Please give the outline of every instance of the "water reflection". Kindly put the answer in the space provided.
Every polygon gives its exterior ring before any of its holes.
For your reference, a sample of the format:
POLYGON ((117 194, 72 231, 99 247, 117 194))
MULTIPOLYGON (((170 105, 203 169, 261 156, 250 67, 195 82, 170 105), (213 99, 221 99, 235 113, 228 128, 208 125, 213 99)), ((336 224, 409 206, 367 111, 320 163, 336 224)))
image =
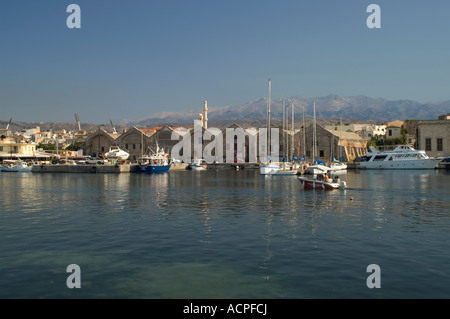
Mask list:
MULTIPOLYGON (((93 290, 84 290, 88 297, 94 290, 105 297, 111 289, 100 279, 114 281, 122 287, 132 287, 139 298, 144 290, 153 296, 163 293, 170 297, 170 288, 177 282, 175 295, 184 298, 196 292, 187 283, 198 282, 198 265, 206 277, 221 286, 226 281, 228 296, 287 297, 311 296, 311 291, 316 291, 319 298, 334 295, 330 287, 347 287, 355 284, 344 280, 357 276, 344 270, 366 261, 368 255, 399 270, 396 275, 401 277, 405 273, 402 261, 414 259, 416 246, 424 254, 432 247, 434 252, 426 257, 432 264, 446 264, 446 245, 450 228, 448 180, 450 175, 445 172, 394 172, 348 171, 345 178, 349 187, 344 191, 305 190, 295 177, 265 177, 254 171, 236 171, 181 171, 162 174, 29 174, 22 176, 15 174, 0 174, 2 188, 0 222, 5 260, 0 267, 7 265, 17 273, 2 281, 9 291, 26 292, 34 297, 42 296, 42 284, 36 284, 36 290, 29 290, 19 283, 29 280, 39 280, 32 267, 53 267, 54 262, 63 263, 59 258, 76 258, 98 272, 91 281, 93 290), (28 272, 26 280, 21 278, 26 268, 28 272), (135 278, 147 278, 150 282, 143 282, 135 278), (23 259, 21 254, 34 257, 23 259), (108 271, 106 276, 101 274, 104 269, 108 271), (230 284, 230 278, 239 279, 230 284), (120 279, 111 275, 119 273, 120 279)), ((222 295, 203 281, 202 296, 222 295)), ((443 282, 428 274, 428 282, 443 282)), ((361 296, 356 289, 349 297, 361 296)), ((421 277, 420 271, 415 271, 415 277, 421 277)))

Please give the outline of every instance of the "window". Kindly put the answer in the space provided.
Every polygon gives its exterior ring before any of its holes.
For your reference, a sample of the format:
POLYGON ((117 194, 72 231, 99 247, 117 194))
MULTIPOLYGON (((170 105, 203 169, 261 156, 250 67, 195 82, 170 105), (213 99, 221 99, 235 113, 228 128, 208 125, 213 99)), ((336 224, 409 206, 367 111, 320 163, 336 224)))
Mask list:
POLYGON ((136 149, 136 144, 133 144, 133 149, 136 149))
POLYGON ((323 157, 322 158, 324 157, 324 152, 325 151, 321 150, 319 152, 319 157, 323 157))
POLYGON ((378 155, 372 160, 375 161, 384 161, 384 159, 388 156, 386 155, 378 155))
POLYGON ((392 129, 389 129, 389 136, 392 136, 392 129))
POLYGON ((443 139, 441 138, 437 138, 437 151, 443 151, 443 139))
POLYGON ((125 144, 125 147, 128 151, 128 144, 125 144))
POLYGON ((0 151, 3 151, 3 146, 0 146, 0 151))
POLYGON ((425 151, 430 151, 432 150, 431 145, 431 138, 426 138, 425 141, 425 151))

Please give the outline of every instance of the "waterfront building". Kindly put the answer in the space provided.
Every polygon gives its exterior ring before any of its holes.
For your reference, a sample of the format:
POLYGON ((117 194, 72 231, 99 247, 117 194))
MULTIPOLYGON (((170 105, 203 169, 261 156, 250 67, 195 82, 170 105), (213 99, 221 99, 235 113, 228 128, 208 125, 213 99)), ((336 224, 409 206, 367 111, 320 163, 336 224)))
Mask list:
POLYGON ((84 154, 96 157, 100 157, 107 152, 111 146, 117 146, 130 154, 129 159, 132 162, 137 162, 138 158, 145 154, 148 154, 157 149, 157 145, 169 153, 174 145, 179 141, 175 140, 171 140, 172 133, 174 129, 168 126, 149 128, 151 129, 141 129, 134 126, 131 128, 122 132, 113 132, 111 133, 100 127, 94 132, 87 136, 84 148, 84 154))
POLYGON ((363 138, 369 140, 373 137, 380 138, 386 136, 386 131, 387 125, 364 124, 350 123, 343 123, 341 128, 340 124, 332 125, 325 126, 324 128, 331 131, 334 130, 340 132, 342 129, 342 132, 351 132, 355 133, 359 135, 363 138))
POLYGON ((111 133, 107 132, 103 127, 99 127, 96 131, 88 135, 86 139, 85 145, 83 150, 84 154, 89 155, 95 157, 99 157, 109 151, 109 148, 114 145, 116 145, 115 139, 119 137, 120 133, 111 133))
POLYGON ((450 113, 445 115, 439 116, 437 120, 424 120, 418 121, 417 137, 418 143, 418 149, 426 151, 427 155, 434 157, 446 157, 450 156, 450 113))
POLYGON ((31 142, 22 136, 6 136, 2 135, 0 138, 0 161, 11 159, 34 160, 42 160, 50 158, 50 155, 36 150, 36 143, 31 142))
MULTIPOLYGON (((317 124, 316 128, 317 154, 314 155, 320 160, 324 162, 328 162, 334 158, 338 160, 342 156, 342 161, 347 162, 353 161, 356 157, 363 156, 366 152, 367 141, 354 132, 336 130, 334 129, 326 129, 317 124)), ((299 158, 306 154, 306 160, 310 162, 314 161, 313 155, 313 125, 309 125, 304 131, 304 134, 302 131, 295 133, 295 154, 299 154, 299 158)))

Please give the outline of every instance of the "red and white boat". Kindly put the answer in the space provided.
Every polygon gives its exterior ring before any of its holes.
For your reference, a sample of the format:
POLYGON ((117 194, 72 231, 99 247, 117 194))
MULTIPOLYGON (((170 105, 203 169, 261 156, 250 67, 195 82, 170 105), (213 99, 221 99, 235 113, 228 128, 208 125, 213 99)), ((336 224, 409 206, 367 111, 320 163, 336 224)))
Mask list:
POLYGON ((305 188, 322 189, 328 190, 335 189, 345 189, 346 187, 346 182, 344 181, 336 182, 338 183, 328 180, 320 180, 318 179, 299 176, 298 178, 299 180, 305 188))

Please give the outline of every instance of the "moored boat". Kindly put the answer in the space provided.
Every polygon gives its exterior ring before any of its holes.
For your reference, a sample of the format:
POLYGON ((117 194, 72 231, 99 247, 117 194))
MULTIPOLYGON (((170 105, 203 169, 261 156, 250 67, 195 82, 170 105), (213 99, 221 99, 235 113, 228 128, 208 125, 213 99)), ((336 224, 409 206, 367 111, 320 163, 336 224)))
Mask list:
POLYGON ((263 175, 269 175, 273 174, 277 172, 281 169, 280 165, 278 163, 268 162, 270 163, 262 164, 260 167, 260 174, 263 175))
POLYGON ((322 164, 314 164, 309 166, 308 166, 305 171, 305 174, 309 175, 313 175, 324 174, 329 172, 332 171, 332 168, 322 164))
POLYGON ((123 160, 121 161, 127 160, 130 154, 127 152, 121 149, 117 146, 111 146, 108 152, 105 154, 106 158, 110 159, 123 160))
POLYGON ((28 163, 21 160, 16 160, 18 161, 6 161, 6 163, 2 164, 1 167, 1 171, 6 172, 31 172, 32 170, 32 166, 28 164, 28 163))
POLYGON ((364 156, 359 164, 359 168, 370 169, 434 169, 445 158, 431 158, 422 150, 416 150, 408 145, 398 145, 393 151, 379 151, 370 145, 370 151, 364 156))
POLYGON ((271 175, 297 175, 298 173, 299 167, 300 166, 294 163, 283 163, 280 169, 272 173, 271 175))
POLYGON ((347 168, 347 164, 342 162, 332 162, 330 165, 331 170, 335 171, 346 170, 347 168))
POLYGON ((142 156, 139 162, 138 171, 140 172, 153 173, 166 172, 170 170, 171 164, 169 161, 169 154, 164 152, 164 150, 158 147, 156 152, 149 156, 142 156))
POLYGON ((203 163, 203 159, 194 159, 194 160, 188 167, 189 169, 194 170, 206 170, 207 166, 207 165, 203 163))

